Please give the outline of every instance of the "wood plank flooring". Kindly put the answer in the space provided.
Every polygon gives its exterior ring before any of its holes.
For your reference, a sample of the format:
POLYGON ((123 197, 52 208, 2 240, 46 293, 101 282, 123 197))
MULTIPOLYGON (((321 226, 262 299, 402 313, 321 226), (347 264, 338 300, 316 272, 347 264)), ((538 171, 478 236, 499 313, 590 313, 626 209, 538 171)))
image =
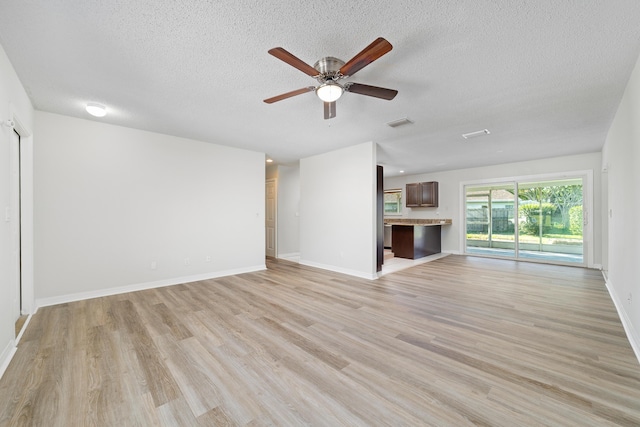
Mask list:
POLYGON ((593 426, 640 426, 640 369, 598 270, 459 256, 449 256, 371 281, 363 280, 282 261, 269 261, 265 271, 42 308, 32 317, 15 356, 0 383, 0 425, 57 426, 290 426, 307 425, 330 426, 593 426))
POLYGON ((15 323, 15 336, 18 337, 28 317, 27 315, 22 315, 20 316, 19 316, 15 323))

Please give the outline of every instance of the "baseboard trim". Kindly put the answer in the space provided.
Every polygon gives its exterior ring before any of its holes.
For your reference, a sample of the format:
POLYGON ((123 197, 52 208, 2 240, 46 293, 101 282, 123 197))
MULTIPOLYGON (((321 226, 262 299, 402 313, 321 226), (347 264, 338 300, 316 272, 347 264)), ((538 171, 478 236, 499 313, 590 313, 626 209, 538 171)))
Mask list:
POLYGON ((615 293, 615 289, 610 280, 607 280, 606 274, 603 275, 607 289, 617 311, 628 339, 638 361, 640 363, 640 336, 634 327, 631 321, 627 315, 622 302, 615 293))
POLYGON ((11 361, 17 350, 16 344, 15 340, 11 339, 7 344, 0 355, 0 379, 3 376, 11 361))
POLYGON ((463 255, 465 254, 461 252, 456 250, 442 250, 441 252, 446 254, 457 255, 463 255))
POLYGON ((169 286, 199 281, 240 274, 266 270, 266 264, 254 266, 236 269, 226 270, 189 276, 173 278, 169 279, 124 286, 104 289, 100 290, 70 294, 47 298, 36 299, 36 308, 83 300, 120 294, 124 293, 144 290, 169 286))
POLYGON ((301 259, 298 264, 335 272, 348 275, 370 280, 374 280, 378 279, 377 274, 368 274, 358 271, 347 269, 342 268, 330 265, 323 264, 301 259))
POLYGON ((295 253, 278 254, 277 257, 278 259, 282 259, 295 262, 298 262, 300 257, 300 253, 298 252, 293 252, 295 253))

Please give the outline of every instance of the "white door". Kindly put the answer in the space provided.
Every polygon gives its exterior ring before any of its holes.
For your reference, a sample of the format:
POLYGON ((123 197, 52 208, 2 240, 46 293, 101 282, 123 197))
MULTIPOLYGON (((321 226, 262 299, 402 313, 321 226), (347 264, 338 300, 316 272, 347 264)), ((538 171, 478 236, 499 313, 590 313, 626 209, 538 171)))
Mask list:
POLYGON ((10 137, 10 178, 11 194, 10 205, 7 212, 5 212, 6 220, 10 221, 11 237, 11 289, 12 315, 14 323, 20 317, 21 311, 21 238, 21 229, 20 220, 21 216, 20 205, 20 190, 21 186, 20 181, 20 135, 13 130, 10 137))
POLYGON ((266 181, 266 194, 265 221, 266 237, 265 241, 266 247, 266 256, 272 257, 276 257, 277 251, 276 252, 277 244, 276 224, 277 216, 277 187, 275 179, 270 179, 266 181))

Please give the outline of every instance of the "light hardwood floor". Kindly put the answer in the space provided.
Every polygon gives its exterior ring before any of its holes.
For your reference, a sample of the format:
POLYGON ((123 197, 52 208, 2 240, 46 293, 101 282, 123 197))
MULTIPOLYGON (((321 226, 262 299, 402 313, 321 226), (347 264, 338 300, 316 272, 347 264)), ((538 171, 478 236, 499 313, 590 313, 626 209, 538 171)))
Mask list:
POLYGON ((269 261, 266 271, 41 308, 29 324, 13 360, 0 383, 0 425, 69 426, 216 426, 220 425, 433 426, 581 426, 640 425, 640 367, 632 351, 599 272, 584 269, 450 255, 370 282, 282 261, 269 261))
POLYGON ((27 315, 22 315, 21 314, 15 323, 15 336, 18 337, 28 317, 27 315))

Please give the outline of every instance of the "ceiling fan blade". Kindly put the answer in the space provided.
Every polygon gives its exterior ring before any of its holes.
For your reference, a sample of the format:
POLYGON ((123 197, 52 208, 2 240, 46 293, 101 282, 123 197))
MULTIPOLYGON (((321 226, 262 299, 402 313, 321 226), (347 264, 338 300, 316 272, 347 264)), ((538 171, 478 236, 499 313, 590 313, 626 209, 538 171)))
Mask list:
POLYGON ((373 42, 341 67, 339 71, 343 76, 351 76, 369 64, 382 56, 392 50, 392 45, 386 40, 380 37, 373 42))
POLYGON ((270 98, 264 100, 264 102, 269 104, 289 98, 295 96, 312 91, 314 91, 316 88, 312 86, 308 86, 310 87, 303 88, 289 92, 270 98))
POLYGON ((324 102, 324 119, 330 119, 336 117, 336 102, 334 101, 332 102, 324 102))
POLYGON ((269 49, 268 53, 285 62, 290 65, 307 74, 312 77, 316 77, 320 74, 318 70, 309 65, 281 47, 275 47, 277 48, 269 49))
POLYGON ((362 84, 354 83, 350 83, 345 85, 345 90, 349 92, 364 95, 378 98, 386 100, 391 100, 397 95, 398 91, 390 89, 362 84))

